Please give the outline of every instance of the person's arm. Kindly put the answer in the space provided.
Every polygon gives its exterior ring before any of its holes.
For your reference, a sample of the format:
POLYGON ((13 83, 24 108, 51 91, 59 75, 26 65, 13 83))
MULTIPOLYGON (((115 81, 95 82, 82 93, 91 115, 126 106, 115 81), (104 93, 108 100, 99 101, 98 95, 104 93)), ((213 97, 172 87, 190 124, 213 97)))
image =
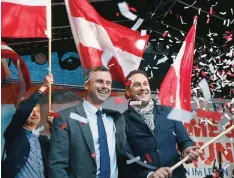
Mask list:
POLYGON ((188 134, 188 133, 185 128, 182 122, 176 121, 174 121, 175 127, 176 141, 178 145, 178 147, 181 153, 183 153, 184 150, 189 147, 194 145, 193 141, 191 139, 188 134))
POLYGON ((17 135, 19 130, 22 128, 26 120, 27 120, 31 113, 33 109, 39 101, 42 95, 42 94, 53 81, 53 76, 51 75, 50 77, 49 75, 44 78, 44 80, 43 85, 33 94, 26 100, 21 102, 19 105, 19 106, 12 118, 12 119, 10 123, 6 129, 4 133, 4 135, 5 139, 14 137, 14 135, 17 135))
POLYGON ((49 174, 49 178, 57 178, 59 177, 68 178, 68 174, 67 169, 68 171, 69 155, 69 133, 67 123, 61 113, 59 118, 55 117, 53 121, 51 132, 50 146, 49 157, 49 168, 48 172, 49 174))
POLYGON ((17 135, 19 130, 22 128, 26 120, 27 120, 36 104, 38 103, 41 97, 41 93, 37 91, 26 100, 21 103, 20 103, 19 107, 16 111, 12 118, 11 122, 10 123, 6 129, 4 133, 5 140, 6 139, 12 137, 15 135, 17 135))

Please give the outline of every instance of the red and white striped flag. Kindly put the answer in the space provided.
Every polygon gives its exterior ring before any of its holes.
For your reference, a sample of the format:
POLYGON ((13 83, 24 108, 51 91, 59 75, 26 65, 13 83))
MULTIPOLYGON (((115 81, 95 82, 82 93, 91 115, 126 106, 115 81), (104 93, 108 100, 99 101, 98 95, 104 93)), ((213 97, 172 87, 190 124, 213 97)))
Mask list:
POLYGON ((2 14, 1 21, 1 25, 2 37, 21 38, 43 38, 47 36, 46 12, 46 8, 49 3, 47 2, 50 0, 2 0, 1 5, 2 14))
POLYGON ((134 69, 138 69, 148 40, 150 35, 141 36, 140 32, 137 32, 125 27, 115 23, 106 20, 101 17, 91 5, 87 0, 65 0, 66 7, 76 46, 81 59, 81 62, 84 68, 85 69, 89 69, 95 66, 103 65, 109 68, 112 75, 113 79, 118 80, 124 82, 125 77, 134 69))
MULTIPOLYGON (((27 66, 25 63, 18 54, 3 42, 1 42, 1 58, 10 58, 18 70, 19 75, 20 89, 20 97, 24 97, 23 96, 28 89, 29 89, 31 84, 30 81, 30 74, 27 66)), ((2 70, 2 80, 4 76, 9 76, 8 71, 3 70, 4 68, 2 70)))
POLYGON ((192 110, 191 105, 191 81, 192 69, 194 57, 194 47, 196 31, 196 16, 194 22, 194 23, 187 35, 177 56, 173 64, 170 68, 165 77, 160 87, 159 94, 160 102, 163 106, 164 105, 170 106, 185 110, 190 111, 192 110))

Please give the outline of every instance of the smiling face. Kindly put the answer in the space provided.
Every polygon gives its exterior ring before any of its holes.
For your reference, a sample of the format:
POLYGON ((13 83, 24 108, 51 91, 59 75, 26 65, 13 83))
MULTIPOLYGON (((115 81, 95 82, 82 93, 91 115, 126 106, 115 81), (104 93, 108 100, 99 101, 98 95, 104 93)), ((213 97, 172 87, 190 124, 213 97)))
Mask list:
POLYGON ((140 73, 137 73, 133 75, 128 79, 131 80, 131 86, 126 89, 126 92, 129 94, 132 101, 142 101, 142 106, 147 105, 149 101, 151 96, 151 92, 149 84, 149 82, 146 76, 140 73))
POLYGON ((101 103, 102 105, 104 101, 107 100, 111 93, 112 79, 110 73, 106 71, 98 71, 90 73, 90 77, 91 77, 87 83, 85 83, 85 88, 87 91, 87 93, 86 100, 92 104, 97 107, 100 107, 101 103))
POLYGON ((37 127, 38 123, 39 125, 40 119, 40 109, 39 105, 38 105, 34 107, 29 117, 26 121, 25 124, 26 128, 28 126, 33 127, 37 127))

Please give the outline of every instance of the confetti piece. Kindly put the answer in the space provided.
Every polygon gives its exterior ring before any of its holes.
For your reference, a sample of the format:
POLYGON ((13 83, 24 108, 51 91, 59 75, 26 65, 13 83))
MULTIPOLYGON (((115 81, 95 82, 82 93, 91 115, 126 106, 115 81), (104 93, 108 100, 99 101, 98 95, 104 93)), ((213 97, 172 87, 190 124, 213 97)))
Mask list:
POLYGON ((210 9, 209 14, 213 14, 213 7, 210 7, 210 9))
POLYGON ((162 37, 166 37, 168 33, 168 31, 165 31, 162 35, 162 37))
POLYGON ((209 101, 211 99, 211 95, 208 83, 207 83, 206 79, 202 79, 199 83, 198 86, 199 84, 199 86, 202 91, 205 101, 209 101))
POLYGON ((96 153, 92 153, 91 156, 92 158, 96 157, 96 153))
POLYGON ((168 114, 167 118, 173 120, 180 121, 184 122, 189 123, 190 121, 193 117, 193 113, 188 111, 177 108, 173 108, 169 114, 168 114))
POLYGON ((60 118, 60 114, 55 112, 50 112, 49 111, 48 116, 53 117, 60 118))
POLYGON ((118 3, 118 6, 121 14, 125 17, 133 21, 135 21, 137 17, 136 15, 129 11, 129 9, 126 2, 124 1, 125 2, 118 3))
POLYGON ((164 58, 163 56, 163 58, 158 60, 156 64, 157 65, 161 64, 162 63, 163 63, 169 59, 166 55, 164 58))
POLYGON ((199 8, 198 12, 198 16, 199 14, 200 16, 201 8, 199 8))
POLYGON ((93 78, 93 74, 91 74, 89 78, 84 82, 87 83, 93 78))
POLYGON ((136 157, 126 161, 128 165, 136 162, 140 160, 140 157, 138 156, 136 157))
POLYGON ((222 15, 226 15, 226 12, 218 12, 222 15))
POLYGON ((129 105, 130 103, 130 106, 135 105, 141 105, 142 103, 142 101, 130 101, 129 105))
POLYGON ((75 113, 71 113, 70 116, 70 118, 78 121, 83 123, 87 124, 88 122, 87 118, 85 118, 75 113))
POLYGON ((222 114, 219 112, 217 112, 207 111, 200 108, 198 108, 197 111, 197 116, 203 118, 208 118, 212 120, 213 121, 217 122, 221 120, 222 118, 222 114))
POLYGON ((63 129, 67 127, 67 123, 65 122, 60 128, 60 130, 65 130, 63 129))
POLYGON ((152 159, 151 159, 149 154, 146 153, 145 155, 148 162, 151 163, 152 163, 152 159))
MULTIPOLYGON (((139 18, 136 22, 131 29, 135 31, 140 27, 144 20, 145 19, 139 18)), ((140 35, 143 36, 145 35, 140 35)))
POLYGON ((195 5, 196 3, 196 1, 194 1, 191 5, 183 7, 185 8, 183 9, 187 9, 195 5))
POLYGON ((147 34, 147 30, 141 30, 141 36, 145 36, 147 34))

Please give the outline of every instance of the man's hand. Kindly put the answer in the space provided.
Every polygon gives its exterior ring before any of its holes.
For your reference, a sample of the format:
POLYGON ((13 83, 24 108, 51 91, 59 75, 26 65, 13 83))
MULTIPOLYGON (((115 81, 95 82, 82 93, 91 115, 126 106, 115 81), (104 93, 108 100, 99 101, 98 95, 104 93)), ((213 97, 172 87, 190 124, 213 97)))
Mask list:
POLYGON ((148 178, 168 178, 172 177, 172 172, 169 167, 163 167, 150 174, 148 178))
POLYGON ((54 118, 53 113, 55 112, 51 111, 49 112, 48 113, 46 119, 47 122, 50 127, 52 127, 53 120, 54 118))
POLYGON ((184 150, 183 154, 183 158, 184 158, 188 156, 189 156, 188 162, 187 160, 186 162, 187 164, 192 163, 193 160, 197 160, 198 158, 202 153, 203 152, 199 151, 199 148, 201 147, 197 146, 192 146, 188 147, 188 148, 184 150))
POLYGON ((53 84, 54 79, 52 74, 49 74, 45 76, 42 86, 38 89, 43 93, 51 84, 53 84))

